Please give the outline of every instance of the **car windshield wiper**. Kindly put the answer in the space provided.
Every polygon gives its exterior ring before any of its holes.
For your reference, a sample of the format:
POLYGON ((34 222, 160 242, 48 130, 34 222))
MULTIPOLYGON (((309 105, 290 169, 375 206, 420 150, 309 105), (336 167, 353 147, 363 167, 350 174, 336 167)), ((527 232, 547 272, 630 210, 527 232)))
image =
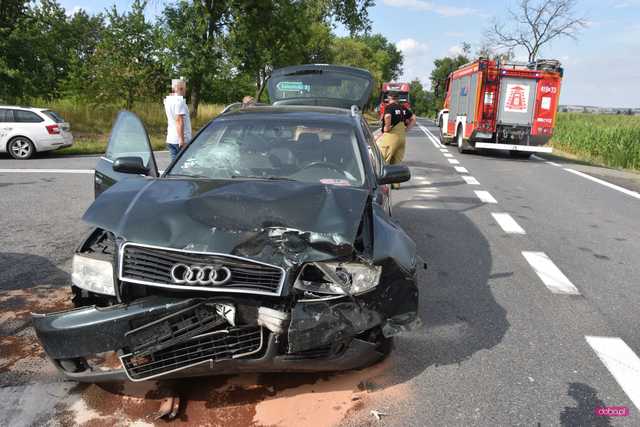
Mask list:
POLYGON ((291 181, 295 181, 297 180, 291 178, 278 176, 261 176, 241 175, 233 175, 229 178, 236 179, 249 179, 270 180, 274 180, 291 181))
POLYGON ((172 177, 189 178, 198 178, 211 179, 210 177, 202 175, 192 174, 170 174, 165 177, 172 178, 172 177))

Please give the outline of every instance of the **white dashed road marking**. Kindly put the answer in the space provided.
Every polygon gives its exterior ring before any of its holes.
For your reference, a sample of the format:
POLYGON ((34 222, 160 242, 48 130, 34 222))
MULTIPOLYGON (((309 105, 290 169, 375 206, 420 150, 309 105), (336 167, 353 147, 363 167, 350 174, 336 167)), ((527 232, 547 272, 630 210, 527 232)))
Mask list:
POLYGON ((453 159, 449 158, 450 159, 446 159, 450 162, 449 163, 453 164, 457 164, 461 163, 456 159, 453 159))
POLYGON ((549 290, 555 294, 580 295, 580 292, 544 252, 523 251, 522 254, 527 261, 549 290))
POLYGON ((586 340, 595 352, 598 357, 603 363, 639 411, 640 409, 640 359, 622 339, 615 337, 608 337, 586 336, 586 340))
POLYGON ((487 191, 475 191, 476 196, 484 203, 496 204, 497 200, 487 191))
POLYGON ((490 213, 501 228, 502 228, 504 232, 511 234, 526 234, 523 228, 507 213, 490 213))
POLYGON ((448 149, 444 148, 440 148, 440 151, 444 153, 448 153, 448 149))
POLYGON ((462 177, 467 184, 472 185, 480 185, 480 184, 475 177, 463 175, 462 177))
POLYGON ((460 173, 468 173, 468 171, 465 167, 459 166, 455 166, 455 170, 460 173))
POLYGON ((95 170, 85 169, 0 169, 0 173, 56 173, 79 174, 93 174, 95 170))
POLYGON ((453 155, 449 153, 444 153, 443 155, 448 158, 453 158, 453 155))
POLYGON ((640 199, 640 193, 627 189, 597 178, 591 176, 585 173, 575 170, 568 168, 563 168, 564 170, 582 177, 612 189, 623 193, 635 198, 640 199))

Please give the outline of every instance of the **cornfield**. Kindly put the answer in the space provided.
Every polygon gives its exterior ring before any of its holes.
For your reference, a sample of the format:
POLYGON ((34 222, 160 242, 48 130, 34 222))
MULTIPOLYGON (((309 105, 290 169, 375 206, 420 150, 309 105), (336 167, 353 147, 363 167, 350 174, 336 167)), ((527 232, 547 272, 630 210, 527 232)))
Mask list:
POLYGON ((608 166, 640 170, 640 116, 587 114, 581 113, 559 113, 552 141, 553 147, 608 166))

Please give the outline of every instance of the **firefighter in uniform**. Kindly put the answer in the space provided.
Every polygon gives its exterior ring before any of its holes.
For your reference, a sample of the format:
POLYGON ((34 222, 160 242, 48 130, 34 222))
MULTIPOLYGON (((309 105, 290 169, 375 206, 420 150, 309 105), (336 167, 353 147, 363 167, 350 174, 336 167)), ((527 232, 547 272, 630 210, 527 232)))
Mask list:
POLYGON ((396 93, 389 93, 389 102, 385 107, 384 116, 382 122, 382 136, 379 140, 379 147, 384 159, 387 164, 398 164, 403 160, 405 152, 406 138, 406 131, 414 125, 416 121, 415 115, 408 109, 403 108, 398 102, 398 97, 396 93))

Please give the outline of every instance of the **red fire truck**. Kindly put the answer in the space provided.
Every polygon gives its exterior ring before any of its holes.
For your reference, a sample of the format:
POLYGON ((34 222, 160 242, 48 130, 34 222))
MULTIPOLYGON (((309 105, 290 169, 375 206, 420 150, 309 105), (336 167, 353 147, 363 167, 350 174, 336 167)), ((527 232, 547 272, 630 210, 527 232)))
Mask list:
POLYGON ((403 107, 408 109, 411 108, 409 95, 410 89, 410 83, 391 82, 387 82, 382 84, 379 108, 379 116, 381 120, 384 115, 384 112, 386 101, 388 97, 389 93, 393 92, 398 95, 398 101, 403 107))
POLYGON ((480 59, 460 67, 449 75, 446 84, 447 93, 443 110, 438 114, 438 124, 441 130, 442 142, 446 144, 455 142, 461 153, 477 149, 488 149, 509 150, 514 157, 528 157, 535 152, 552 152, 551 147, 544 146, 553 134, 563 72, 560 63, 554 60, 539 60, 530 64, 499 63, 492 60, 480 59))

